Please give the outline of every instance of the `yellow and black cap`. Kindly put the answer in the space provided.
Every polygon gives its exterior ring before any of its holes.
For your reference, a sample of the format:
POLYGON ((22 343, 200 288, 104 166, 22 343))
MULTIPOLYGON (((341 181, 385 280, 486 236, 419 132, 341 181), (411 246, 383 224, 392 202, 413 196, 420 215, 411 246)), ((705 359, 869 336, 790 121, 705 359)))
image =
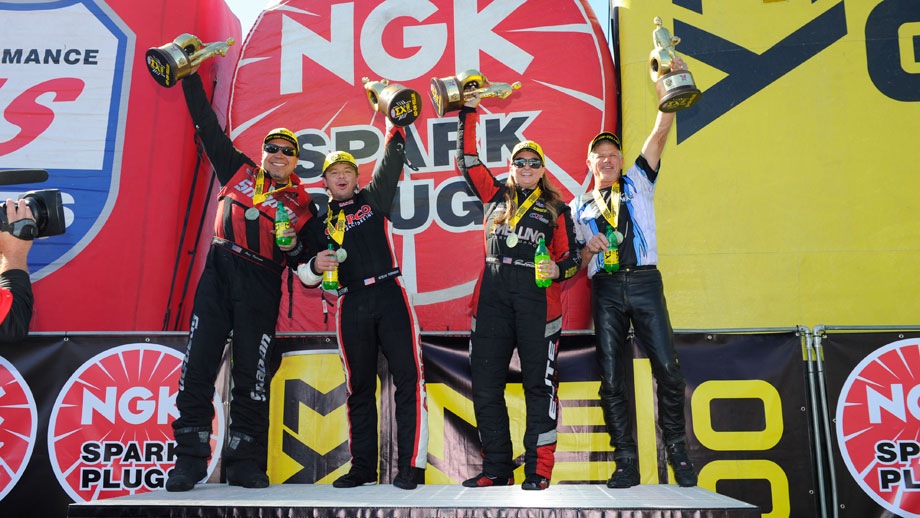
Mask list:
POLYGON ((602 141, 607 140, 613 143, 618 149, 622 150, 620 138, 615 134, 611 132, 604 131, 595 136, 592 140, 588 148, 588 154, 592 153, 596 145, 602 141))
POLYGON ((272 140, 279 139, 284 140, 292 144, 295 150, 295 155, 299 155, 300 151, 300 148, 298 140, 295 134, 291 131, 285 128, 275 128, 268 133, 263 140, 263 144, 270 142, 272 140))
POLYGON ((347 163, 353 166, 357 174, 358 170, 358 166, 352 154, 344 151, 334 151, 326 154, 322 169, 322 173, 324 176, 328 168, 337 163, 347 163))
POLYGON ((512 159, 515 158, 518 153, 524 150, 529 150, 535 152, 540 158, 542 162, 546 162, 544 154, 541 146, 535 141, 528 140, 519 143, 513 148, 511 156, 512 159))

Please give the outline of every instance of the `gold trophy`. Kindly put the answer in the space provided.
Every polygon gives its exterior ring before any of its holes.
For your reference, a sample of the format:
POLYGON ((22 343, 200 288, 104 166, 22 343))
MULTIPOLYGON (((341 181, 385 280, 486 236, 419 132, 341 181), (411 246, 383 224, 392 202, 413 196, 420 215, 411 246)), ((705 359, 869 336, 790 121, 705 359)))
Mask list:
POLYGON ((660 83, 665 92, 659 103, 659 110, 665 112, 674 112, 688 107, 695 103, 701 96, 701 92, 696 86, 689 70, 671 70, 671 61, 676 55, 675 45, 680 42, 680 37, 672 36, 667 28, 662 27, 662 21, 660 17, 654 17, 656 28, 652 34, 655 47, 651 52, 649 59, 650 75, 653 82, 660 83))
POLYGON ((387 80, 371 81, 365 76, 362 80, 369 101, 374 110, 382 113, 396 126, 407 126, 413 123, 421 114, 421 97, 416 91, 398 84, 391 83, 387 80))
POLYGON ((234 42, 233 37, 225 41, 204 44, 196 37, 188 33, 178 36, 174 41, 161 46, 148 49, 146 53, 146 63, 149 71, 153 77, 161 86, 172 87, 180 80, 196 72, 202 62, 215 55, 225 56, 228 49, 234 42))
POLYGON ((490 82, 479 71, 470 69, 463 72, 454 77, 432 78, 430 84, 430 98, 439 117, 441 117, 447 112, 461 109, 466 100, 471 96, 473 91, 478 92, 481 98, 497 97, 504 100, 515 90, 520 89, 522 85, 519 81, 511 84, 496 82, 490 82))

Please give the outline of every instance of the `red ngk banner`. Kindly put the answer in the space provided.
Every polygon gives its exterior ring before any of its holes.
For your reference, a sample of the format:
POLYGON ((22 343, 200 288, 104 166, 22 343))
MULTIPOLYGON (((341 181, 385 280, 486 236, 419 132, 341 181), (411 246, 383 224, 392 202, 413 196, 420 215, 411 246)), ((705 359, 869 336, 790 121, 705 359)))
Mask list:
MULTIPOLYGON (((587 142, 598 131, 615 128, 617 118, 613 64, 601 29, 586 0, 556 0, 461 2, 443 0, 355 2, 287 0, 263 12, 244 42, 233 83, 229 129, 237 148, 257 158, 262 137, 273 127, 285 126, 295 131, 303 147, 297 171, 323 207, 327 198, 320 176, 323 156, 332 149, 352 152, 360 166, 360 185, 366 184, 383 152, 384 118, 369 104, 362 80, 386 80, 420 92, 425 103, 420 117, 408 129, 407 157, 412 167, 406 167, 392 218, 393 248, 412 296, 422 331, 469 330, 469 299, 483 263, 481 205, 469 192, 455 165, 457 111, 439 117, 428 99, 431 78, 446 78, 473 68, 492 82, 523 84, 507 98, 486 98, 482 103, 479 156, 496 175, 505 175, 512 147, 521 140, 537 140, 547 154, 547 171, 567 201, 585 189, 590 180, 585 163, 587 142)), ((332 329, 334 304, 322 302, 320 290, 309 290, 295 286, 293 320, 283 310, 279 331, 332 329)), ((582 275, 566 288, 566 329, 590 328, 589 294, 582 275)))

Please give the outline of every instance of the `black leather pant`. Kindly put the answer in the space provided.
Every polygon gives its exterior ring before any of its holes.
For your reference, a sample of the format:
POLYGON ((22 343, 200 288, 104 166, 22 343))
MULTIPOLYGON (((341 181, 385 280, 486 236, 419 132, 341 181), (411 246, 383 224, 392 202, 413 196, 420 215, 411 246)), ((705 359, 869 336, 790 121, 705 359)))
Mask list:
POLYGON ((674 338, 665 299, 661 274, 657 269, 625 269, 613 274, 599 273, 592 278, 592 310, 597 341, 596 357, 601 375, 600 398, 611 446, 616 449, 614 456, 619 459, 637 456, 637 444, 632 432, 627 385, 627 369, 632 369, 632 359, 627 341, 631 322, 638 339, 638 345, 650 359, 652 372, 657 384, 658 410, 658 422, 666 445, 685 440, 684 394, 685 384, 674 345, 674 338))

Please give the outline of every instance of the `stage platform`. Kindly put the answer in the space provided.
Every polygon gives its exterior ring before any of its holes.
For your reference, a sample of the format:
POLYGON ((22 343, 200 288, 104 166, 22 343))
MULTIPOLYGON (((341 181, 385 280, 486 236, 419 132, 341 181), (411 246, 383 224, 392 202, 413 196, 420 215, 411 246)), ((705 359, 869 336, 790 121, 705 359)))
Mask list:
POLYGON ((762 515, 757 507, 698 487, 684 488, 674 485, 642 485, 627 489, 612 490, 603 485, 579 484, 554 485, 543 491, 524 491, 519 486, 471 489, 456 485, 424 485, 415 490, 402 490, 389 485, 364 486, 351 489, 337 489, 330 485, 290 484, 273 485, 265 489, 247 489, 212 483, 197 486, 193 491, 182 493, 159 491, 98 501, 70 504, 68 518, 90 518, 143 517, 147 518, 280 517, 290 518, 309 517, 411 517, 490 518, 494 517, 617 518, 758 518, 762 515))

